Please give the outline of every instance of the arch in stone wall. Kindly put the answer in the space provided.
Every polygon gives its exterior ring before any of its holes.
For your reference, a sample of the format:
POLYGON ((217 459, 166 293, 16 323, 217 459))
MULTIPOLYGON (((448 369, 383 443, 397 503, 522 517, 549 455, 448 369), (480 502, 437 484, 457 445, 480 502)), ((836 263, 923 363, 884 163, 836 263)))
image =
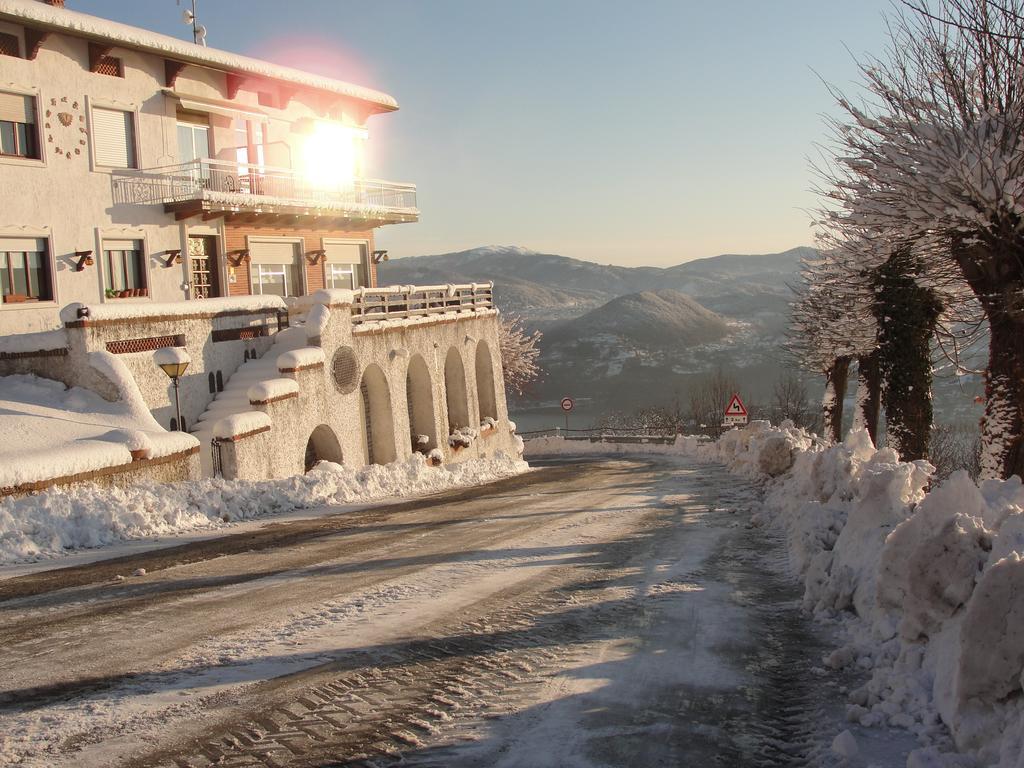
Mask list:
POLYGON ((437 447, 438 443, 432 390, 433 386, 430 374, 424 359, 420 354, 413 354, 408 365, 406 380, 406 390, 411 446, 412 450, 425 453, 437 447), (422 444, 419 440, 420 436, 427 437, 427 442, 422 444))
POLYGON ((480 340, 477 345, 475 356, 475 367, 477 396, 479 407, 479 417, 481 424, 488 417, 496 421, 498 417, 492 358, 489 347, 486 341, 480 340))
POLYGON ((452 434, 458 429, 470 426, 467 387, 465 371, 461 355, 455 346, 449 349, 445 360, 444 371, 448 426, 448 433, 452 434))
POLYGON ((336 434, 332 428, 325 424, 320 424, 312 432, 307 442, 304 460, 305 472, 309 472, 319 461, 327 461, 339 464, 343 464, 343 455, 341 446, 336 434))
POLYGON ((370 364, 363 372, 360 387, 361 391, 362 419, 367 459, 369 463, 386 464, 395 461, 397 457, 389 388, 385 373, 375 364, 370 364))

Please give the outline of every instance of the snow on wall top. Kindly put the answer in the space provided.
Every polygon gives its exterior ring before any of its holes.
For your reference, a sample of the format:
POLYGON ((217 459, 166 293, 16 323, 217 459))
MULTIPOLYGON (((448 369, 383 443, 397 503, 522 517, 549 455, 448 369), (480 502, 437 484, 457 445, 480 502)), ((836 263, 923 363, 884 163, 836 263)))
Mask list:
POLYGON ((387 110, 398 109, 397 101, 387 94, 365 87, 244 56, 202 46, 172 37, 63 8, 54 7, 35 0, 0 0, 0 16, 19 22, 63 30, 69 33, 114 43, 122 47, 149 52, 174 59, 218 69, 227 70, 281 80, 375 104, 387 110))
POLYGON ((66 348, 68 344, 67 332, 63 329, 33 333, 16 334, 0 337, 0 354, 14 354, 56 350, 66 348))
POLYGON ((276 363, 278 369, 282 371, 299 369, 325 363, 325 354, 323 349, 319 347, 304 347, 285 352, 278 356, 276 363))
MULTIPOLYGON (((158 303, 137 303, 131 302, 88 305, 88 321, 141 319, 156 317, 185 317, 215 314, 222 312, 257 311, 270 309, 286 310, 286 305, 282 297, 267 295, 216 298, 193 301, 158 303)), ((80 303, 72 303, 62 309, 60 315, 61 321, 66 323, 84 319, 79 317, 78 310, 87 306, 80 303)), ((0 0, 1 4, 6 0, 0 0)))
POLYGON ((290 395, 299 393, 300 389, 298 384, 294 379, 284 378, 276 378, 262 381, 252 385, 246 393, 250 403, 263 403, 290 395))

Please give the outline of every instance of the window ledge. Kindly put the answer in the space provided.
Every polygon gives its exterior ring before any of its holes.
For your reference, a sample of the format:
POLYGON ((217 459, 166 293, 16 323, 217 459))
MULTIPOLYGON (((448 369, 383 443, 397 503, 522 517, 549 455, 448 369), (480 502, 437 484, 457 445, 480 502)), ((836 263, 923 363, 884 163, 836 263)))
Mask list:
POLYGON ((26 310, 33 309, 44 309, 57 308, 59 303, 55 300, 33 301, 28 301, 9 303, 4 302, 0 299, 0 311, 26 310))
POLYGON ((45 168, 47 163, 41 158, 27 158, 14 155, 0 155, 0 164, 27 167, 32 167, 45 168))

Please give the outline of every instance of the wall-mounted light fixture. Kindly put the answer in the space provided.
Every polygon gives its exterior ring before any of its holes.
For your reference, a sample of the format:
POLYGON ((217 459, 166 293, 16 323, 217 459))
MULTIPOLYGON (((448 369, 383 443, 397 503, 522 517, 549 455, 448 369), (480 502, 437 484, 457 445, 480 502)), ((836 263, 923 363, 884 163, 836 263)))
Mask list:
POLYGON ((327 252, 323 249, 307 251, 306 255, 308 262, 312 265, 316 265, 323 262, 327 252))
POLYGON ((242 263, 249 263, 250 259, 250 249, 239 249, 226 254, 230 266, 237 267, 241 266, 242 263))
POLYGON ((76 251, 75 256, 78 260, 75 268, 78 273, 84 271, 87 266, 94 266, 94 260, 92 256, 93 250, 89 250, 87 251, 76 251))
POLYGON ((386 250, 375 250, 372 254, 372 260, 373 264, 378 264, 389 260, 388 251, 386 250))
POLYGON ((181 253, 182 253, 181 249, 166 250, 165 267, 170 267, 176 264, 180 264, 182 261, 181 253))

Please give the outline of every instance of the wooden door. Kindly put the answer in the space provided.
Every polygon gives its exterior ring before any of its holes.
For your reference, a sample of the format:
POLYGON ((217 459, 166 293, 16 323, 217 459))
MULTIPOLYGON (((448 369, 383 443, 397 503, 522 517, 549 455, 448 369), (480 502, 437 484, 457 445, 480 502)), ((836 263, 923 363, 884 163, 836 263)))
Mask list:
POLYGON ((191 280, 191 299, 213 298, 221 296, 219 273, 217 258, 217 238, 213 236, 189 236, 189 261, 191 280))

